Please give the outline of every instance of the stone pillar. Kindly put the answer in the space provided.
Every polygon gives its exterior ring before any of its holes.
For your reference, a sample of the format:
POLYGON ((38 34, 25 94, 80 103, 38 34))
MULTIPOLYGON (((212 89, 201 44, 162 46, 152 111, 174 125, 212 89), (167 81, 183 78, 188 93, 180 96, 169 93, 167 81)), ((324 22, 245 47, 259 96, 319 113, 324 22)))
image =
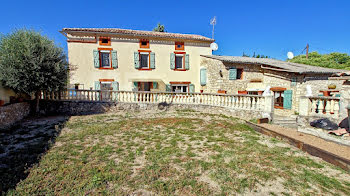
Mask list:
POLYGON ((309 116, 309 112, 311 108, 309 107, 311 107, 311 103, 310 102, 309 97, 303 96, 301 96, 299 100, 299 115, 302 116, 309 116))
POLYGON ((263 96, 265 97, 265 101, 264 112, 269 114, 272 118, 273 114, 274 104, 274 100, 272 95, 266 95, 268 96, 263 96))

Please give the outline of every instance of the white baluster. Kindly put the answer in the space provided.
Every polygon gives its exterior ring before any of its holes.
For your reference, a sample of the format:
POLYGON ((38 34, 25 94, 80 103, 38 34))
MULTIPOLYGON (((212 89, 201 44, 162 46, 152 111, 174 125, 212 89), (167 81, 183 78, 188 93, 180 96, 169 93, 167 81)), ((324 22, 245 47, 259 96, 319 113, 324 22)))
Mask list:
POLYGON ((339 100, 334 100, 334 111, 333 111, 336 118, 338 117, 339 113, 339 108, 340 110, 339 105, 339 100))
POLYGON ((319 115, 323 114, 324 106, 323 100, 320 100, 319 98, 318 112, 319 115))
POLYGON ((326 100, 326 102, 325 111, 327 115, 330 115, 331 107, 331 105, 330 100, 326 100))

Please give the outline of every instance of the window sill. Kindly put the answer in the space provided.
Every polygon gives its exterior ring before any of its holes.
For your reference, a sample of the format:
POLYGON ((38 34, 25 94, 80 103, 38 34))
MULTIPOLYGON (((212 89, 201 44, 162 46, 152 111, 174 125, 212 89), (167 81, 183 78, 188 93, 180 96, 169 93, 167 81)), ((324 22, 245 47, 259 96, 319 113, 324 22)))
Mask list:
POLYGON ((115 68, 104 68, 100 67, 99 69, 102 70, 113 70, 115 68))
POLYGON ((140 68, 137 70, 144 71, 151 71, 153 69, 149 68, 140 68))
POLYGON ((285 109, 281 106, 274 106, 274 108, 279 109, 285 109))
POLYGON ((188 71, 185 69, 174 69, 174 71, 188 71))

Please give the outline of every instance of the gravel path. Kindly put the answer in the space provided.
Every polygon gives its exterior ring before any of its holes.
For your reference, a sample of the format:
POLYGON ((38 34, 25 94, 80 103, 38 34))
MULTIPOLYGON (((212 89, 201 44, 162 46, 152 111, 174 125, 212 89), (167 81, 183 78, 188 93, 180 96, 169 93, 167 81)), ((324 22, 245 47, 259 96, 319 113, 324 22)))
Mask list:
POLYGON ((288 128, 277 125, 269 124, 259 124, 259 126, 272 130, 276 132, 290 137, 301 141, 307 144, 309 144, 324 150, 332 153, 339 156, 350 160, 350 147, 338 144, 333 142, 327 141, 318 137, 298 132, 296 129, 288 128))

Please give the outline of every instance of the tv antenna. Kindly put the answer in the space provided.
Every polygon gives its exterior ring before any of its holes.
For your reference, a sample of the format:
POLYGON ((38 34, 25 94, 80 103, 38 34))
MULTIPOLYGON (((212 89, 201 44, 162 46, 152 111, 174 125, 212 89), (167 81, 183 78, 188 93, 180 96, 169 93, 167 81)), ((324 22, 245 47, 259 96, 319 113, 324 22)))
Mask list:
POLYGON ((214 39, 214 27, 216 24, 217 23, 216 16, 215 16, 210 20, 210 24, 213 26, 212 33, 212 39, 214 39))

